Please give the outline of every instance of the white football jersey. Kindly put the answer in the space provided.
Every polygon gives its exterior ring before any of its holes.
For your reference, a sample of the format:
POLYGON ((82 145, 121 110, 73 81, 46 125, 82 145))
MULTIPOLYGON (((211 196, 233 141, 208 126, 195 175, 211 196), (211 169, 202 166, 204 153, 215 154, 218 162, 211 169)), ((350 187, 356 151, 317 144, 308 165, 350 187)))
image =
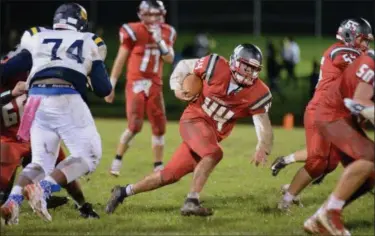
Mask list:
POLYGON ((32 77, 33 78, 35 74, 49 68, 57 67, 61 67, 74 70, 82 74, 86 77, 90 73, 93 62, 99 60, 104 61, 106 56, 107 50, 105 45, 102 39, 94 34, 85 32, 86 33, 69 30, 52 30, 39 27, 33 27, 22 35, 20 47, 27 50, 31 53, 33 64, 27 82, 28 86, 32 77))

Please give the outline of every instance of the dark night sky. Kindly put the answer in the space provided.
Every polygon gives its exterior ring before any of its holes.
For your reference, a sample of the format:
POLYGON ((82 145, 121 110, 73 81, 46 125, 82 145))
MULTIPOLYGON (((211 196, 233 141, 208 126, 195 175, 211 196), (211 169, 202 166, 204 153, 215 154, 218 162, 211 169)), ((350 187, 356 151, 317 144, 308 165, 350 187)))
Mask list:
MULTIPOLYGON (((219 31, 251 33, 253 28, 252 17, 254 3, 250 0, 221 0, 217 1, 211 0, 178 0, 177 13, 173 15, 171 1, 164 1, 168 11, 167 21, 173 25, 173 18, 178 20, 177 30, 207 30, 212 32, 219 31)), ((276 0, 262 0, 262 33, 269 34, 288 34, 286 33, 312 35, 314 31, 315 1, 311 0, 292 0, 286 1, 276 0)), ((16 28, 21 31, 34 25, 51 25, 54 12, 59 5, 67 1, 29 1, 1 0, 1 35, 2 40, 10 28, 16 28)), ((323 0, 322 9, 322 31, 325 36, 335 34, 341 20, 345 18, 363 16, 375 25, 375 0, 357 0, 349 1, 323 0)), ((140 1, 125 0, 111 1, 97 0, 97 10, 96 24, 112 28, 118 28, 125 22, 138 20, 136 12, 140 1)), ((89 18, 94 19, 95 15, 90 7, 90 1, 76 1, 87 9, 89 18)))

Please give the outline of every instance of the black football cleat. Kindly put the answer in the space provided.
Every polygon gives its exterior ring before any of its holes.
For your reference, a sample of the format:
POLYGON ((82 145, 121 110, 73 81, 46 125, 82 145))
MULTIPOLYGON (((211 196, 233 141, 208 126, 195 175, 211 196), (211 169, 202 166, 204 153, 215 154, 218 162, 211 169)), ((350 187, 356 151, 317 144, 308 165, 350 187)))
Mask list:
POLYGON ((185 201, 183 206, 180 211, 182 216, 191 216, 189 215, 200 216, 205 217, 213 215, 213 210, 210 208, 206 208, 202 206, 198 199, 192 198, 187 198, 185 201))
POLYGON ((288 165, 285 163, 284 156, 279 156, 281 157, 277 157, 274 162, 273 162, 271 166, 272 174, 273 176, 277 176, 280 171, 288 165))
POLYGON ((99 219, 100 217, 95 211, 90 203, 87 202, 83 204, 79 209, 81 217, 86 218, 97 218, 99 219))
POLYGON ((116 185, 112 190, 111 196, 107 203, 105 210, 107 214, 109 214, 113 213, 118 206, 118 205, 122 203, 127 196, 125 190, 127 185, 124 187, 122 187, 118 185, 116 185))
POLYGON ((63 205, 67 204, 69 200, 69 198, 68 197, 52 196, 50 197, 46 200, 47 204, 47 209, 54 209, 63 205))

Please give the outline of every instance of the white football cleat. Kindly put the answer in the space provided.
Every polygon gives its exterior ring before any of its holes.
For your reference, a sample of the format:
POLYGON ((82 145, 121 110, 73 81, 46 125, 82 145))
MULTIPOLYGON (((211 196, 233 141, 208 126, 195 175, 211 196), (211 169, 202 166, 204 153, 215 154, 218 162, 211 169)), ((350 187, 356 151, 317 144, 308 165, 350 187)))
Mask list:
POLYGON ((116 177, 118 177, 120 175, 120 171, 122 167, 122 161, 117 159, 114 159, 111 166, 110 170, 110 174, 116 177))
POLYGON ((12 200, 8 200, 2 205, 0 210, 1 220, 1 224, 4 225, 17 225, 19 222, 19 208, 18 204, 14 201, 12 200))
POLYGON ((44 195, 43 190, 39 183, 35 183, 37 184, 32 184, 28 185, 24 188, 24 192, 23 192, 25 197, 28 201, 29 204, 35 213, 44 220, 48 221, 52 221, 52 218, 47 209, 47 204, 45 199, 44 198, 43 193, 44 195))

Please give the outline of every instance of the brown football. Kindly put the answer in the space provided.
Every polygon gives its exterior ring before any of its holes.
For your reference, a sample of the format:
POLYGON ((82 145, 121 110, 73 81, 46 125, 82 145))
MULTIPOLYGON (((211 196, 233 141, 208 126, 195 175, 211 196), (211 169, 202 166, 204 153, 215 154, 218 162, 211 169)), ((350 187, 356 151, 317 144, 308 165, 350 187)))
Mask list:
POLYGON ((201 93, 203 86, 203 84, 202 79, 194 74, 189 74, 191 75, 186 76, 184 80, 183 81, 182 87, 184 91, 188 92, 188 96, 194 96, 201 93))

